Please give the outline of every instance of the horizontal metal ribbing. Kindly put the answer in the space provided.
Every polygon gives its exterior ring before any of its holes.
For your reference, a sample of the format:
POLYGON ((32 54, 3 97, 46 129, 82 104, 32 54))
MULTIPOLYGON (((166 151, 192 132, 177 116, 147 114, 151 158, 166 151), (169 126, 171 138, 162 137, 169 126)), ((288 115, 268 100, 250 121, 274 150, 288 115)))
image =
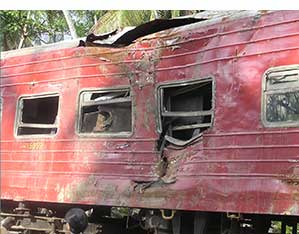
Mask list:
MULTIPOLYGON (((267 54, 271 54, 281 52, 294 50, 298 50, 299 46, 297 47, 293 47, 275 50, 261 52, 257 53, 242 55, 231 56, 213 59, 200 62, 183 65, 171 67, 163 68, 159 68, 154 71, 157 72, 162 72, 170 70, 183 69, 191 67, 205 64, 214 62, 218 62, 228 60, 245 58, 246 57, 262 55, 267 54)), ((0 88, 10 87, 15 86, 24 85, 28 85, 44 83, 50 83, 61 82, 74 79, 76 80, 81 79, 94 78, 98 78, 110 76, 128 76, 128 73, 124 72, 125 73, 113 73, 90 75, 75 76, 57 79, 50 80, 46 80, 31 82, 24 82, 8 84, 0 85, 0 88)), ((139 74, 143 73, 140 71, 136 71, 138 72, 132 72, 129 74, 139 74)))

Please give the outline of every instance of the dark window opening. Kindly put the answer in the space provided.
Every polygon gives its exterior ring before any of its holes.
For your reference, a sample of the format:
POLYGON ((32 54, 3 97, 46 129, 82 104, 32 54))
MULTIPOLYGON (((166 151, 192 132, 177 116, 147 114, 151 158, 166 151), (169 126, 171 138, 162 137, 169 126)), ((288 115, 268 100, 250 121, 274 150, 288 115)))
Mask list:
POLYGON ((132 109, 131 98, 129 90, 125 90, 123 91, 85 91, 81 93, 80 98, 80 117, 79 132, 82 133, 113 133, 111 134, 120 133, 132 132, 132 109))
POLYGON ((44 96, 46 97, 30 98, 21 98, 19 102, 19 115, 17 123, 17 135, 25 135, 48 134, 55 134, 57 131, 57 119, 59 100, 59 96, 44 96))
POLYGON ((43 134, 55 134, 57 132, 57 128, 43 128, 45 129, 37 128, 25 127, 22 127, 18 128, 18 135, 26 135, 43 134))
POLYGON ((58 97, 56 96, 54 97, 48 97, 33 99, 23 99, 23 108, 21 121, 24 123, 48 124, 54 124, 55 122, 58 111, 58 97))
POLYGON ((280 67, 271 69, 267 72, 265 76, 264 97, 264 118, 267 124, 273 126, 283 126, 298 125, 299 121, 299 66, 289 66, 287 67, 280 67))
POLYGON ((188 84, 181 84, 167 87, 163 87, 160 89, 161 101, 161 114, 162 132, 174 138, 185 141, 191 139, 210 127, 212 123, 213 109, 213 95, 212 80, 188 84))

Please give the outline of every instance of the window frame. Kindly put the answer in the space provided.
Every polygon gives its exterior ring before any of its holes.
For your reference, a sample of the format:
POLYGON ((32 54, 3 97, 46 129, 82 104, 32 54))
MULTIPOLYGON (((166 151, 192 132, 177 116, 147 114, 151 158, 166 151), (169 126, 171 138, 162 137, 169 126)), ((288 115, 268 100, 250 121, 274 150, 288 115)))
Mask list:
POLYGON ((52 138, 56 136, 58 134, 59 130, 59 123, 60 107, 61 103, 60 99, 61 97, 60 93, 48 93, 28 94, 19 96, 17 102, 16 107, 16 111, 14 129, 14 134, 15 138, 39 138, 43 137, 48 138, 52 138), (22 112, 23 108, 21 108, 22 100, 27 99, 32 99, 45 98, 48 97, 58 97, 58 106, 56 120, 54 124, 29 124, 25 124, 21 122, 22 112), (26 127, 26 125, 30 127, 33 125, 38 126, 47 126, 47 128, 57 128, 57 129, 56 133, 52 134, 26 134, 22 135, 18 134, 18 128, 21 127, 26 127))
POLYGON ((281 88, 279 88, 275 87, 271 89, 267 89, 267 78, 270 73, 274 73, 277 72, 281 73, 286 72, 292 70, 298 70, 298 77, 299 75, 299 65, 297 64, 293 64, 295 65, 291 65, 272 67, 270 68, 265 71, 262 78, 261 102, 261 121, 263 126, 266 127, 274 128, 285 127, 298 127, 299 125, 299 121, 291 121, 271 122, 267 121, 267 95, 276 94, 284 94, 286 93, 299 91, 299 78, 296 84, 298 84, 298 87, 292 87, 293 85, 292 83, 288 85, 288 84, 285 85, 281 88))
POLYGON ((80 90, 78 94, 77 101, 76 119, 75 124, 75 132, 79 137, 83 137, 88 138, 86 137, 99 138, 117 138, 124 137, 128 138, 132 136, 134 133, 135 116, 134 113, 135 113, 134 96, 132 88, 129 86, 116 86, 118 87, 108 88, 85 88, 80 90), (85 92, 105 93, 112 92, 119 92, 122 91, 128 91, 130 92, 131 104, 131 128, 130 132, 117 132, 113 133, 97 132, 92 132, 88 133, 80 132, 81 123, 82 119, 81 111, 83 106, 82 103, 81 98, 81 94, 85 92))
POLYGON ((212 84, 212 103, 211 110, 207 111, 201 111, 204 112, 212 112, 211 115, 211 122, 209 127, 207 128, 209 129, 213 128, 214 124, 215 112, 215 97, 216 97, 215 93, 216 87, 215 78, 211 76, 208 77, 184 80, 181 80, 169 81, 161 83, 156 87, 156 95, 158 111, 156 112, 158 113, 157 120, 157 129, 158 133, 162 134, 162 115, 161 111, 163 106, 163 94, 162 92, 163 88, 181 87, 194 84, 198 84, 207 82, 211 82, 212 84))

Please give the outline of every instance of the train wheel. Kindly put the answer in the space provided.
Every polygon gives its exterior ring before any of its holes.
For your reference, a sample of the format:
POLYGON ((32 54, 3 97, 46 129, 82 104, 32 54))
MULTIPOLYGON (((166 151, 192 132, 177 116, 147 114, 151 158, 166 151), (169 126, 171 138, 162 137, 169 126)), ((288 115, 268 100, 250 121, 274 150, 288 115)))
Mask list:
POLYGON ((240 224, 239 220, 235 219, 232 219, 231 222, 230 228, 228 233, 231 234, 240 234, 241 229, 240 228, 240 224))
POLYGON ((206 214, 198 212, 196 212, 194 218, 194 234, 206 234, 207 226, 207 221, 208 219, 206 214))
POLYGON ((253 219, 254 234, 268 234, 269 229, 271 225, 271 220, 267 218, 257 217, 253 219))
POLYGON ((208 215, 205 213, 199 212, 195 212, 191 215, 192 214, 182 214, 179 212, 177 212, 172 221, 172 233, 175 234, 207 234, 207 227, 208 215))

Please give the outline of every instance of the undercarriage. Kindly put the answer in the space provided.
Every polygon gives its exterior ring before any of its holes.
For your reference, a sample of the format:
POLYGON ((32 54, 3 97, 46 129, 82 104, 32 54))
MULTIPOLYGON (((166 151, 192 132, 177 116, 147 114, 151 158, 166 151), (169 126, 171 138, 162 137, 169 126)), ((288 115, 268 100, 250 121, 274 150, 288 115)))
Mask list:
MULTIPOLYGON (((97 207, 81 206, 88 218, 88 225, 84 232, 86 234, 272 234, 298 234, 298 225, 299 219, 295 216, 281 216, 254 214, 224 213, 170 210, 154 209, 145 209, 114 207, 97 207)), ((70 209, 71 205, 51 204, 46 208, 34 206, 31 202, 27 207, 25 202, 19 202, 14 209, 11 202, 9 206, 2 204, 1 215, 1 234, 41 234, 70 233, 67 223, 64 217, 66 211, 70 209)))

